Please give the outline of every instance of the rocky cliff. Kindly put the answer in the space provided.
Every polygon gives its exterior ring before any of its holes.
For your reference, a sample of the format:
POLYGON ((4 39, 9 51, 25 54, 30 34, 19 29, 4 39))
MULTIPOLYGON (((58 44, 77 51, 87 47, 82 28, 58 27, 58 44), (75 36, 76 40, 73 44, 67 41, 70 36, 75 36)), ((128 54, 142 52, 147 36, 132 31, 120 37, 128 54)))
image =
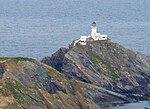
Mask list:
POLYGON ((6 57, 0 58, 0 109, 65 109, 100 109, 100 107, 123 103, 136 101, 138 100, 149 99, 150 95, 150 57, 144 55, 140 53, 132 51, 120 45, 107 40, 108 41, 92 41, 88 42, 85 46, 78 44, 74 47, 75 46, 70 45, 69 49, 65 48, 61 48, 55 53, 50 57, 46 57, 42 59, 42 63, 33 59, 20 57, 14 58, 10 58, 6 57))
POLYGON ((108 106, 114 104, 122 103, 126 102, 130 102, 138 100, 148 99, 150 96, 149 89, 148 87, 150 83, 150 58, 138 52, 133 51, 126 48, 118 44, 114 43, 109 40, 105 40, 107 41, 92 41, 88 42, 85 46, 78 44, 76 46, 70 45, 69 49, 65 48, 61 48, 55 53, 50 57, 47 57, 43 58, 41 62, 53 67, 54 68, 63 74, 70 80, 76 80, 81 82, 81 83, 86 86, 82 89, 83 96, 89 99, 90 99, 96 103, 101 106, 108 106))
POLYGON ((90 86, 88 85, 90 84, 85 84, 80 81, 76 80, 70 80, 60 73, 51 67, 41 63, 33 59, 27 58, 17 57, 19 58, 0 58, 0 109, 98 109, 99 107, 91 100, 87 98, 83 95, 83 89, 90 86))

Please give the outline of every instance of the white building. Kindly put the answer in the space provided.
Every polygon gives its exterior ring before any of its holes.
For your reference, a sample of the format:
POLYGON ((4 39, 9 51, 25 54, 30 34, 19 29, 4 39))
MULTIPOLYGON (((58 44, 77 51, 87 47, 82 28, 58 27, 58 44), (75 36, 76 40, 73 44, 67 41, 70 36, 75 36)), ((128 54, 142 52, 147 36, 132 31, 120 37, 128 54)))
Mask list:
POLYGON ((86 45, 87 37, 88 36, 81 36, 80 38, 80 42, 79 43, 83 45, 86 45))
POLYGON ((97 33, 97 31, 96 22, 93 22, 91 28, 91 38, 95 40, 107 40, 107 35, 102 35, 99 33, 97 33))
POLYGON ((97 40, 107 40, 107 35, 102 35, 99 33, 97 33, 97 29, 96 22, 93 22, 91 28, 91 35, 85 36, 81 36, 80 39, 79 39, 74 42, 74 46, 77 45, 75 44, 79 42, 81 45, 86 45, 87 39, 90 38, 91 38, 96 41, 97 40))
POLYGON ((85 36, 80 36, 80 39, 79 39, 74 42, 74 47, 76 44, 77 43, 79 42, 81 45, 86 45, 87 39, 89 37, 85 36))

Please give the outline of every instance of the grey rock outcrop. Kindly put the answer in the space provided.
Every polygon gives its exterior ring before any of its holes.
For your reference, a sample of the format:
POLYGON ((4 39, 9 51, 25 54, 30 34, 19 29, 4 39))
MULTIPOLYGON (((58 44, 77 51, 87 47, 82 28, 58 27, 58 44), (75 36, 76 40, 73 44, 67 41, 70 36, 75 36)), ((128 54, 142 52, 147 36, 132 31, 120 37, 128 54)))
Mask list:
POLYGON ((46 60, 45 58, 41 61, 44 63, 51 66, 56 69, 62 73, 67 77, 72 80, 73 79, 81 81, 85 83, 91 84, 97 87, 106 89, 104 94, 99 91, 91 91, 86 89, 85 94, 86 95, 93 100, 98 104, 111 104, 111 102, 115 104, 115 101, 119 103, 119 99, 121 101, 128 102, 134 100, 140 100, 148 98, 149 94, 147 85, 150 84, 150 58, 138 52, 133 51, 126 48, 118 44, 114 43, 109 40, 105 40, 107 41, 89 41, 85 46, 78 44, 75 46, 71 45, 65 52, 62 52, 61 49, 59 50, 46 60), (106 90, 110 90, 111 94, 107 92, 106 90), (93 94, 97 92, 97 95, 93 94), (117 93, 115 94, 113 96, 113 93, 117 93), (60 57, 61 54, 61 59, 60 57), (107 98, 109 99, 104 99, 107 98))
POLYGON ((51 58, 49 57, 47 57, 43 58, 41 62, 51 66, 53 66, 57 67, 57 70, 60 71, 61 71, 63 63, 63 60, 65 56, 64 56, 66 52, 67 54, 68 49, 64 48, 60 48, 57 52, 53 54, 51 58), (56 57, 57 57, 57 58, 56 59, 56 57))
POLYGON ((5 108, 10 109, 97 109, 101 108, 90 99, 86 98, 83 94, 82 91, 85 86, 82 86, 80 82, 79 81, 77 85, 74 81, 68 79, 62 74, 51 67, 44 64, 33 59, 20 57, 15 57, 17 58, 0 58, 1 62, 0 63, 0 107, 1 109, 5 108), (76 86, 72 85, 76 84, 76 86))
POLYGON ((4 64, 2 63, 0 63, 0 80, 2 78, 5 71, 4 70, 4 64))

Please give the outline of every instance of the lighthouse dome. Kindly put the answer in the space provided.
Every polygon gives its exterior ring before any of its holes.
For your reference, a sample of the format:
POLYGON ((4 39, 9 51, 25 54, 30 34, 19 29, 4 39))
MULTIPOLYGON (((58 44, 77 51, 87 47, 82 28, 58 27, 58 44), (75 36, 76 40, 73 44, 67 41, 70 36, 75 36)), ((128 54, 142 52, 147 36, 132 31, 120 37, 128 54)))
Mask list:
POLYGON ((92 25, 94 27, 96 27, 96 22, 93 22, 92 25))

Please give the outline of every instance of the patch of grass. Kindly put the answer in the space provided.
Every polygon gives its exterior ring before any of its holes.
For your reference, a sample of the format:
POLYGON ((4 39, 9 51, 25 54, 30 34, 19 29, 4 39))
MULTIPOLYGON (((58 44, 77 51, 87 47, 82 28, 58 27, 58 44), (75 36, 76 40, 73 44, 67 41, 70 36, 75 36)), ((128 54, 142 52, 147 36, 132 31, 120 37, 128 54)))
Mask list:
POLYGON ((10 59, 9 57, 0 57, 0 61, 6 61, 10 59))
POLYGON ((62 86, 62 85, 65 86, 66 91, 70 91, 69 92, 73 91, 71 84, 71 81, 68 79, 62 74, 56 70, 50 67, 49 66, 49 71, 48 75, 52 78, 52 82, 53 81, 59 85, 62 86))
POLYGON ((6 94, 2 96, 11 96, 15 99, 12 101, 14 101, 13 103, 8 105, 8 106, 5 107, 5 109, 20 109, 20 108, 22 109, 21 106, 26 106, 24 107, 28 106, 26 107, 30 106, 30 107, 34 106, 33 101, 32 103, 32 99, 28 98, 27 95, 28 95, 37 100, 41 99, 39 98, 39 94, 38 96, 36 92, 36 96, 33 91, 30 90, 26 87, 17 81, 13 79, 9 78, 4 80, 5 82, 3 84, 3 94, 6 94))
POLYGON ((114 80, 115 79, 119 78, 119 76, 117 72, 115 70, 111 64, 107 64, 107 67, 110 72, 111 78, 112 76, 114 80))
POLYGON ((92 102, 87 98, 85 98, 84 101, 86 104, 90 104, 92 102))
POLYGON ((114 79, 120 78, 119 77, 119 76, 117 72, 113 66, 109 63, 104 61, 100 58, 101 57, 96 54, 94 52, 91 56, 92 61, 98 66, 98 70, 99 72, 103 72, 104 74, 104 72, 108 74, 114 79), (106 71, 103 71, 103 69, 99 67, 99 64, 103 65, 104 67, 105 65, 106 71))
POLYGON ((56 70, 52 68, 49 68, 49 73, 48 73, 50 77, 52 77, 53 80, 60 80, 58 79, 63 80, 64 79, 64 75, 59 72, 56 70))
POLYGON ((10 62, 17 63, 20 61, 27 61, 34 62, 35 60, 36 59, 22 57, 14 57, 16 58, 12 58, 8 61, 10 62))
POLYGON ((92 61, 93 61, 97 64, 101 62, 104 62, 100 60, 102 59, 97 55, 98 54, 92 53, 91 57, 92 61))
POLYGON ((8 81, 6 82, 4 88, 5 86, 6 91, 10 93, 18 103, 22 103, 24 99, 23 94, 20 93, 19 90, 26 90, 26 88, 22 86, 22 85, 17 82, 13 82, 15 81, 11 82, 13 81, 8 81))
POLYGON ((15 58, 7 57, 0 57, 0 61, 4 61, 9 62, 16 63, 16 64, 20 61, 27 61, 34 62, 35 60, 35 59, 23 57, 13 57, 15 58))
POLYGON ((13 103, 7 105, 4 109, 22 109, 22 107, 25 107, 26 109, 31 108, 29 109, 34 108, 35 108, 35 105, 33 100, 34 100, 40 103, 39 105, 42 106, 44 106, 44 103, 43 105, 41 99, 42 99, 38 91, 36 90, 31 89, 25 86, 19 82, 11 78, 5 78, 7 79, 3 79, 2 82, 0 79, 0 95, 6 97, 12 97, 13 99, 13 103))

